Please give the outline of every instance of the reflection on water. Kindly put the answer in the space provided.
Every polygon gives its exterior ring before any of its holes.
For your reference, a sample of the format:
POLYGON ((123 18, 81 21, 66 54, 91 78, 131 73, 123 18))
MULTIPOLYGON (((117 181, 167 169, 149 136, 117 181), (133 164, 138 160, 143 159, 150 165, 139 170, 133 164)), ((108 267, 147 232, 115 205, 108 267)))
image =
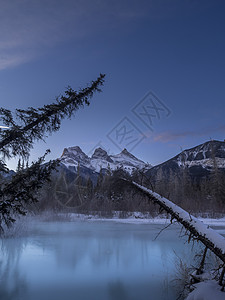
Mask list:
POLYGON ((176 299, 175 293, 171 283, 171 275, 174 270, 174 262, 175 254, 188 256, 191 250, 181 239, 177 239, 179 228, 173 227, 165 231, 154 241, 154 237, 163 225, 143 225, 122 224, 110 222, 64 222, 60 223, 38 222, 31 226, 27 237, 2 240, 0 255, 0 299, 9 300, 41 300, 62 300, 96 300, 144 300, 148 299, 159 300, 172 300, 176 299))
POLYGON ((23 273, 19 268, 19 264, 21 255, 26 244, 26 242, 20 239, 8 239, 1 243, 0 258, 0 299, 19 299, 20 295, 24 295, 26 292, 26 281, 23 275, 23 273))

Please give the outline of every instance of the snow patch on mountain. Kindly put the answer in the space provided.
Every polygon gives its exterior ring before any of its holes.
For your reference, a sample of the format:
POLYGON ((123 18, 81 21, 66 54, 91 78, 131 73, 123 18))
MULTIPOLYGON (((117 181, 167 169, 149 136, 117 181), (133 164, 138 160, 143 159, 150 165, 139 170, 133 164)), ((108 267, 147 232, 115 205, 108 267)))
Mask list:
POLYGON ((176 161, 179 167, 187 167, 200 166, 207 169, 212 169, 215 165, 219 168, 225 168, 225 142, 219 141, 210 141, 187 150, 185 150, 178 155, 172 160, 176 161))
POLYGON ((215 158, 215 162, 213 159, 208 158, 206 159, 198 160, 188 161, 188 160, 184 163, 180 161, 177 162, 179 166, 180 167, 185 166, 187 167, 200 166, 204 168, 209 169, 213 168, 215 163, 218 168, 225 168, 225 159, 223 158, 215 158))

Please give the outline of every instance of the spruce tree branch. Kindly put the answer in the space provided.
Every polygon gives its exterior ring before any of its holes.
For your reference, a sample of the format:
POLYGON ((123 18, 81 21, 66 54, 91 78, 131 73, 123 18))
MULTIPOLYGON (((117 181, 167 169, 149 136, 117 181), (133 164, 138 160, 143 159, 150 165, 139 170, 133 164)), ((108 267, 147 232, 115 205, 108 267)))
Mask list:
POLYGON ((0 150, 4 156, 9 158, 16 155, 19 155, 27 158, 35 140, 44 140, 46 134, 59 130, 62 119, 67 117, 69 118, 77 111, 79 107, 90 104, 89 100, 95 92, 101 92, 100 86, 103 86, 105 74, 100 74, 98 78, 87 87, 77 92, 69 87, 65 92, 65 96, 56 99, 56 103, 45 105, 41 108, 36 109, 32 108, 25 110, 17 109, 16 112, 17 117, 22 124, 16 124, 11 114, 8 110, 0 109, 0 114, 3 115, 2 120, 9 125, 13 126, 10 129, 0 132, 2 139, 0 142, 0 150))
POLYGON ((43 165, 45 157, 49 151, 47 151, 43 157, 39 158, 37 162, 34 163, 29 167, 16 173, 9 182, 5 182, 0 191, 0 231, 3 231, 3 225, 9 226, 15 221, 14 217, 19 214, 21 215, 25 215, 27 210, 27 206, 32 203, 37 201, 36 193, 42 186, 46 181, 50 181, 51 172, 56 168, 59 162, 59 160, 51 161, 43 165))
MULTIPOLYGON (((105 75, 100 74, 100 76, 88 86, 76 92, 70 87, 66 90, 64 95, 56 99, 56 102, 37 109, 31 107, 26 110, 17 109, 15 114, 17 121, 11 111, 0 107, 0 118, 2 123, 11 128, 4 130, 0 130, 0 152, 3 156, 0 160, 0 171, 7 171, 3 159, 18 155, 27 158, 35 140, 44 140, 47 134, 57 131, 60 127, 62 120, 67 117, 70 118, 79 108, 90 104, 89 99, 93 96, 95 92, 101 92, 100 88, 103 84, 105 75)), ((43 157, 39 158, 37 162, 32 164, 31 166, 18 172, 10 180, 2 180, 0 188, 0 232, 5 224, 7 227, 15 221, 14 216, 18 214, 25 215, 27 210, 27 205, 33 202, 37 201, 36 193, 42 186, 45 182, 50 180, 52 170, 56 168, 59 160, 51 161, 46 164, 43 164, 47 152, 43 157)))

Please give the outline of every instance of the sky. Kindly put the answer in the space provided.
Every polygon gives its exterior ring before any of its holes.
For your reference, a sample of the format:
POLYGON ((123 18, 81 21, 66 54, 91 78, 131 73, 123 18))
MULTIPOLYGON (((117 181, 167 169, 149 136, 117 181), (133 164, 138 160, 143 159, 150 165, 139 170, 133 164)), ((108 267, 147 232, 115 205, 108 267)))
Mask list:
MULTIPOLYGON (((65 147, 79 145, 84 152, 91 155, 93 149, 100 146, 113 155, 125 148, 139 158, 154 165, 167 160, 180 152, 212 139, 225 140, 225 124, 224 120, 225 104, 225 2, 218 0, 147 0, 19 0, 0 0, 0 91, 1 107, 13 110, 17 108, 38 107, 51 103, 64 92, 67 86, 77 89, 84 87, 101 73, 107 74, 102 93, 94 95, 90 106, 79 110, 72 119, 63 121, 60 131, 47 138, 45 142, 37 142, 31 152, 30 160, 35 160, 44 153, 46 149, 52 149, 49 158, 59 158, 65 147)), ((17 158, 8 162, 9 168, 15 168, 17 158)))

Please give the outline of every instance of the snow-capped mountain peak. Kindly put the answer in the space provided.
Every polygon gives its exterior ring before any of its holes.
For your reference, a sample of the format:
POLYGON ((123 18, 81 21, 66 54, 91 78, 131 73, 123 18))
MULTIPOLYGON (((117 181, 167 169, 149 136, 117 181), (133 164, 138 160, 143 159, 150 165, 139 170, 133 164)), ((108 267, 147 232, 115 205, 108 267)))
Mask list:
POLYGON ((114 163, 122 166, 130 172, 135 168, 141 169, 146 167, 147 165, 146 163, 141 160, 137 158, 125 149, 122 152, 116 155, 112 155, 110 156, 114 163))
POLYGON ((121 153, 122 154, 130 156, 130 155, 134 156, 132 154, 128 152, 126 148, 124 148, 121 153))
POLYGON ((99 147, 100 148, 96 148, 91 158, 92 159, 100 159, 105 160, 109 162, 113 162, 109 155, 108 155, 106 151, 99 147))
POLYGON ((134 169, 139 169, 146 168, 150 169, 152 167, 148 164, 147 164, 134 156, 125 149, 120 153, 116 155, 109 155, 104 149, 100 148, 95 149, 94 153, 91 157, 87 156, 81 149, 78 145, 74 147, 65 148, 61 157, 61 163, 66 167, 75 172, 77 168, 78 164, 82 167, 88 168, 92 171, 96 172, 100 172, 101 169, 109 169, 114 170, 121 167, 130 174, 134 169))
POLYGON ((137 158, 129 152, 128 152, 126 148, 124 148, 120 154, 120 156, 122 156, 126 158, 128 157, 129 159, 140 162, 140 163, 144 163, 145 164, 144 162, 137 158))
POLYGON ((64 148, 61 158, 61 162, 66 166, 77 166, 78 164, 79 163, 83 165, 84 163, 85 165, 89 163, 89 157, 83 152, 79 146, 75 146, 73 147, 64 148))

